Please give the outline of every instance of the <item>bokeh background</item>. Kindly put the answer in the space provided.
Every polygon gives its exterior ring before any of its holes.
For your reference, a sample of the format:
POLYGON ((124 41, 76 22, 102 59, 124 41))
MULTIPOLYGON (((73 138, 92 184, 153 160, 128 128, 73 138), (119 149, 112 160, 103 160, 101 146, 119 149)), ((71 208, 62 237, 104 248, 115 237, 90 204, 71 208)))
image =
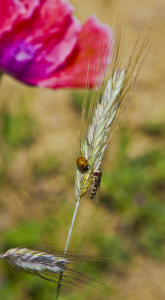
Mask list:
MULTIPOLYGON (((69 289, 62 288, 60 300, 88 299, 139 300, 161 300, 165 299, 165 155, 165 91, 164 87, 165 75, 164 59, 165 45, 165 0, 145 0, 141 1, 121 0, 70 0, 76 9, 75 14, 83 23, 92 12, 104 23, 109 24, 114 30, 118 14, 122 13, 127 23, 126 45, 124 63, 129 58, 134 44, 141 28, 149 25, 157 30, 157 36, 148 59, 140 75, 140 81, 136 90, 132 96, 132 104, 124 119, 122 127, 102 166, 103 176, 100 195, 100 202, 98 206, 93 204, 89 199, 87 195, 82 199, 73 232, 69 249, 77 254, 90 255, 108 257, 109 261, 105 263, 97 262, 86 263, 74 266, 77 270, 89 274, 106 285, 98 284, 99 290, 90 288, 80 289, 74 286, 69 289)), ((75 204, 74 195, 74 184, 75 160, 80 122, 81 104, 84 91, 60 90, 54 90, 28 87, 5 75, 1 79, 0 100, 0 252, 4 252, 10 248, 24 245, 49 246, 60 249, 64 248, 75 204)), ((0 260, 0 300, 50 300, 55 298, 56 286, 13 269, 6 261, 0 260)))

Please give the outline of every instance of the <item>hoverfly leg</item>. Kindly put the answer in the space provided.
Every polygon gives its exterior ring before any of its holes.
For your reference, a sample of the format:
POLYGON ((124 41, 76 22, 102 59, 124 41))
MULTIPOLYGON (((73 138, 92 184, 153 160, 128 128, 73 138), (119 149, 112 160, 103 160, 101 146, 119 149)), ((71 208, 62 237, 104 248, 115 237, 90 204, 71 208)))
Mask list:
POLYGON ((90 144, 88 139, 86 135, 87 146, 88 145, 91 149, 91 144, 90 144))

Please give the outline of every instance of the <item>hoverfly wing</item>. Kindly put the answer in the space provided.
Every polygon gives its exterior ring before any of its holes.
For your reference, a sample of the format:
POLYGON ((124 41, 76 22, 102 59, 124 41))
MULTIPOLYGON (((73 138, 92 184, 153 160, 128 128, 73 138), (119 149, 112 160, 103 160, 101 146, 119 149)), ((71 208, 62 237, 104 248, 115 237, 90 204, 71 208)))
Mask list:
POLYGON ((94 195, 93 202, 98 205, 100 198, 100 186, 99 186, 95 196, 94 195))

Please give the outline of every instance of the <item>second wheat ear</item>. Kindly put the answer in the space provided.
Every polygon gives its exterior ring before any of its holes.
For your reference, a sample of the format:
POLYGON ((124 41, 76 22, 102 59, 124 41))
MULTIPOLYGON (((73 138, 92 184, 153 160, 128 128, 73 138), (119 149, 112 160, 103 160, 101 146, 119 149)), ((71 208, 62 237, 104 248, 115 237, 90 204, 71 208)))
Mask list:
POLYGON ((82 108, 81 126, 79 138, 77 160, 80 156, 86 163, 86 169, 82 172, 76 163, 75 189, 75 195, 76 201, 80 201, 80 200, 90 187, 91 189, 90 199, 93 199, 96 194, 100 184, 102 175, 101 168, 101 163, 114 139, 120 127, 123 116, 130 104, 130 93, 135 87, 139 73, 150 51, 151 46, 155 36, 152 30, 147 30, 143 28, 136 42, 131 55, 126 65, 122 68, 122 60, 124 52, 125 36, 125 27, 123 22, 119 21, 116 26, 116 30, 114 35, 115 39, 113 48, 111 62, 107 64, 105 72, 101 75, 97 74, 98 78, 101 76, 101 84, 99 80, 95 80, 96 84, 91 97, 89 110, 87 114, 87 98, 85 95, 82 108))
POLYGON ((45 280, 57 283, 59 278, 59 274, 64 272, 62 280, 62 286, 68 287, 71 285, 80 287, 78 283, 83 283, 94 288, 97 288, 96 284, 99 283, 91 277, 85 274, 75 270, 70 266, 71 264, 80 263, 88 261, 106 261, 106 258, 96 258, 88 256, 82 255, 76 255, 70 252, 65 254, 61 251, 56 251, 51 248, 40 249, 34 248, 21 247, 19 248, 14 248, 10 249, 6 252, 4 254, 0 254, 0 259, 4 259, 8 261, 11 265, 19 270, 27 273, 41 278, 45 280))

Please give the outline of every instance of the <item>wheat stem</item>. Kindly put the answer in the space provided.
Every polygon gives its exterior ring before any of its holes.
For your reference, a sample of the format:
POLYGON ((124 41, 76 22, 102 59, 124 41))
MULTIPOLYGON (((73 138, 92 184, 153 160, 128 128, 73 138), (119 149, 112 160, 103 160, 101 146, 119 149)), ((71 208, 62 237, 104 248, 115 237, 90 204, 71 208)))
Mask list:
MULTIPOLYGON (((72 219, 70 228, 69 230, 67 239, 65 248, 64 253, 65 254, 66 254, 68 249, 70 240, 72 233, 73 227, 76 217, 78 209, 80 202, 80 198, 76 203, 75 208, 72 219)), ((61 287, 61 283, 63 274, 63 271, 62 271, 59 277, 59 278, 56 294, 56 298, 54 299, 58 299, 61 287)))

